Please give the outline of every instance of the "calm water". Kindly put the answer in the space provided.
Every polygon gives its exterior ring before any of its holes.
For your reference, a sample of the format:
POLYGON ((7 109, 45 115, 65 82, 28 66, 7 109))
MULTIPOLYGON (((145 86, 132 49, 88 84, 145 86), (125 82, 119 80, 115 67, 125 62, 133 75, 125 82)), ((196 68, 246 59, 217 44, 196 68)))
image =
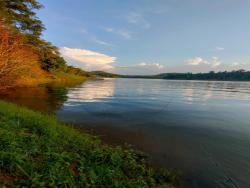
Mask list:
POLYGON ((128 143, 148 154, 150 162, 157 166, 182 170, 184 187, 201 188, 228 187, 236 188, 240 187, 245 188, 250 188, 250 82, 218 82, 196 81, 176 81, 141 79, 107 79, 87 81, 80 86, 71 89, 46 87, 40 88, 20 89, 0 97, 35 109, 50 112, 54 112, 61 121, 72 123, 84 129, 100 136, 105 142, 113 144, 121 144, 128 143))

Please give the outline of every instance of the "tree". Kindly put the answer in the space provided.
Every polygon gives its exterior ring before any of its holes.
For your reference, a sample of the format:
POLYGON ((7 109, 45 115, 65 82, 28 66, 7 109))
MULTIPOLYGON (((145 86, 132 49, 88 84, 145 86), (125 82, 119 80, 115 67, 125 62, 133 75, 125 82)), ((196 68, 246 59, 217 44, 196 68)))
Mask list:
POLYGON ((39 9, 43 6, 35 0, 1 0, 0 7, 1 12, 0 15, 5 23, 6 24, 8 24, 12 26, 21 32, 30 35, 34 36, 38 38, 41 34, 41 33, 44 29, 42 22, 36 17, 36 13, 33 11, 39 9))
POLYGON ((38 59, 39 64, 40 62, 40 67, 48 72, 67 70, 67 66, 65 60, 61 57, 59 52, 57 48, 50 43, 44 40, 40 37, 44 27, 41 21, 37 17, 35 11, 43 7, 37 0, 0 0, 0 23, 12 28, 22 36, 22 44, 28 46, 32 53, 36 52, 38 59))
POLYGON ((47 71, 56 70, 64 66, 65 66, 66 62, 64 60, 60 55, 57 48, 50 43, 40 38, 41 33, 44 29, 42 22, 36 16, 35 10, 42 8, 42 5, 35 0, 5 0, 0 2, 0 11, 1 9, 0 18, 4 24, 11 26, 21 33, 23 34, 23 42, 33 47, 33 48, 37 53, 39 57, 39 61, 43 69, 47 71))
POLYGON ((39 61, 41 65, 42 68, 47 71, 61 70, 62 68, 66 66, 66 64, 65 60, 61 57, 57 47, 53 46, 51 43, 41 40, 40 43, 36 49, 38 51, 39 57, 39 61))
POLYGON ((37 65, 37 61, 38 57, 36 53, 31 49, 31 47, 23 43, 23 39, 22 35, 18 34, 19 33, 13 31, 4 25, 0 21, 0 86, 2 87, 9 86, 15 84, 16 80, 23 75, 27 74, 31 70, 37 65))

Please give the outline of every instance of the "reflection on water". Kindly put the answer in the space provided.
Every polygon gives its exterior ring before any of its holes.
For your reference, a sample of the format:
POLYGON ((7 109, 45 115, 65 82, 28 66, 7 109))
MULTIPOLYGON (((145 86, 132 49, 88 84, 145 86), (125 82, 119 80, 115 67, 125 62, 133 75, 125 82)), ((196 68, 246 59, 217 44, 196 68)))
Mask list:
POLYGON ((113 95, 114 89, 114 81, 110 79, 106 79, 101 81, 95 80, 86 83, 81 86, 76 88, 70 89, 69 90, 68 95, 67 93, 68 98, 67 103, 66 101, 65 105, 73 106, 72 105, 82 104, 84 102, 96 102, 101 101, 105 98, 114 96, 113 95))
POLYGON ((53 113, 61 107, 63 103, 67 100, 67 89, 62 87, 42 86, 44 87, 17 88, 13 89, 3 92, 0 93, 0 99, 3 99, 17 104, 23 106, 39 111, 49 113, 53 113))
POLYGON ((157 80, 143 79, 106 79, 104 80, 90 80, 79 86, 71 89, 47 87, 19 89, 0 96, 1 97, 29 107, 38 110, 56 113, 57 117, 62 121, 74 124, 98 135, 107 143, 116 144, 128 143, 146 152, 149 156, 150 162, 157 166, 178 169, 183 172, 184 187, 203 188, 225 187, 234 188, 250 188, 250 82, 224 82, 157 80))
POLYGON ((250 146, 250 83, 246 82, 221 82, 187 81, 148 80, 138 79, 108 79, 101 81, 90 81, 77 88, 69 91, 68 100, 56 114, 63 121, 75 124, 82 127, 87 130, 101 136, 104 141, 112 144, 121 144, 128 143, 148 153, 150 161, 155 165, 182 170, 184 179, 184 187, 200 187, 204 188, 217 187, 250 187, 250 146))
POLYGON ((196 98, 199 97, 199 102, 202 101, 200 100, 205 101, 214 96, 223 99, 225 99, 237 96, 240 100, 249 99, 250 97, 249 85, 248 83, 240 82, 212 82, 192 81, 186 81, 184 84, 186 85, 182 88, 184 92, 184 96, 188 101, 192 101, 196 98))

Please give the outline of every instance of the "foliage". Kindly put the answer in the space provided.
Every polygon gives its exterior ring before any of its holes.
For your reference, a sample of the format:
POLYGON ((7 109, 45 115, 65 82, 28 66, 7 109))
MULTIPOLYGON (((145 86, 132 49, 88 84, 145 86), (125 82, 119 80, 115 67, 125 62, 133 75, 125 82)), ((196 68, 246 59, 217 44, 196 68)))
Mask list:
POLYGON ((36 13, 33 11, 40 9, 42 6, 35 0, 14 0, 16 1, 10 0, 2 0, 0 4, 0 8, 1 12, 0 16, 4 19, 5 23, 12 25, 15 28, 23 33, 29 34, 38 37, 40 36, 42 31, 44 28, 41 21, 36 17, 36 13))
POLYGON ((62 71, 56 71, 58 72, 53 72, 53 77, 45 83, 50 83, 48 84, 56 86, 71 87, 80 84, 87 79, 88 79, 89 76, 85 75, 76 74, 62 71))
POLYGON ((43 6, 35 0, 1 0, 0 3, 0 74, 0 86, 1 88, 15 85, 13 84, 26 85, 31 85, 50 82, 68 83, 77 82, 91 76, 84 71, 67 65, 65 61, 60 55, 58 48, 41 38, 41 34, 44 29, 42 22, 37 17, 35 11, 40 9, 43 6), (61 74, 65 77, 57 76, 61 74), (75 76, 71 74, 79 75, 75 76))
POLYGON ((250 81, 250 71, 240 70, 238 70, 236 71, 227 72, 227 71, 222 72, 218 72, 216 73, 212 71, 208 73, 199 73, 195 74, 191 73, 169 73, 161 74, 156 76, 157 78, 170 79, 174 79, 193 80, 216 80, 241 81, 250 81))
POLYGON ((59 56, 55 53, 52 53, 52 47, 48 51, 48 46, 44 47, 44 50, 39 52, 31 46, 25 43, 25 36, 16 31, 0 22, 0 89, 12 86, 19 85, 19 86, 24 85, 28 86, 31 85, 35 85, 45 83, 56 83, 62 85, 66 85, 78 84, 83 81, 88 77, 90 77, 90 74, 78 68, 75 68, 70 66, 66 66, 64 60, 59 56), (44 56, 41 64, 40 65, 38 61, 42 59, 38 57, 44 56), (49 73, 44 71, 43 69, 51 71, 49 73), (47 66, 48 67, 41 67, 41 65, 47 66))
POLYGON ((82 69, 71 66, 67 66, 63 68, 63 72, 70 74, 73 74, 86 77, 90 77, 93 75, 90 73, 82 70, 82 69))
POLYGON ((35 0, 5 0, 0 2, 0 21, 6 25, 13 27, 17 31, 22 34, 24 39, 24 43, 32 47, 33 50, 35 50, 38 56, 38 61, 43 70, 49 71, 62 70, 67 66, 65 60, 61 57, 57 47, 53 46, 51 43, 46 41, 41 38, 41 32, 45 29, 40 19, 36 15, 36 11, 43 7, 40 3, 35 0))
POLYGON ((115 78, 120 77, 120 75, 106 72, 102 71, 92 71, 91 74, 97 76, 111 78, 115 78))
POLYGON ((0 22, 0 86, 2 87, 15 84, 16 80, 22 76, 23 75, 31 74, 35 69, 39 74, 40 69, 38 64, 36 64, 38 57, 36 53, 28 46, 23 43, 23 36, 13 31, 5 26, 0 22))
POLYGON ((118 147, 115 148, 101 144, 98 139, 89 135, 80 132, 70 127, 58 123, 53 117, 34 112, 5 102, 0 102, 0 186, 17 187, 132 187, 172 187, 177 180, 176 174, 169 171, 160 172, 152 169, 145 164, 144 155, 129 148, 125 149, 118 147))
POLYGON ((40 40, 38 44, 37 46, 36 44, 36 50, 38 51, 39 57, 39 61, 41 65, 42 68, 47 71, 52 71, 61 69, 67 66, 65 61, 60 55, 57 48, 50 43, 42 40, 40 40))
POLYGON ((158 79, 164 79, 183 80, 212 80, 231 81, 250 81, 250 71, 246 71, 241 69, 242 70, 236 70, 229 72, 225 71, 223 72, 219 72, 215 73, 214 71, 210 71, 209 73, 164 73, 156 75, 118 75, 118 77, 127 78, 139 78, 158 79))

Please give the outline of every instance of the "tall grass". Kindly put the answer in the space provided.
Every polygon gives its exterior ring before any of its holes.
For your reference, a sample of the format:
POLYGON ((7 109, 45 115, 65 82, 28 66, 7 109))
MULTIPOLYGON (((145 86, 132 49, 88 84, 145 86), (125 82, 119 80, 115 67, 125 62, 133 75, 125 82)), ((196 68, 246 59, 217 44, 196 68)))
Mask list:
POLYGON ((47 84, 59 86, 74 86, 81 83, 89 78, 90 77, 85 76, 81 76, 79 75, 61 72, 54 72, 52 73, 46 73, 48 74, 40 77, 41 78, 34 77, 36 78, 28 77, 22 77, 18 80, 17 81, 16 85, 13 85, 13 87, 30 87, 47 84))
POLYGON ((156 171, 146 165, 144 155, 131 149, 125 149, 104 145, 95 137, 79 132, 71 127, 57 122, 54 117, 35 112, 6 102, 0 101, 0 186, 15 187, 106 187, 129 187, 133 188, 140 187, 172 187, 177 182, 177 178, 176 174, 169 171, 156 171))

